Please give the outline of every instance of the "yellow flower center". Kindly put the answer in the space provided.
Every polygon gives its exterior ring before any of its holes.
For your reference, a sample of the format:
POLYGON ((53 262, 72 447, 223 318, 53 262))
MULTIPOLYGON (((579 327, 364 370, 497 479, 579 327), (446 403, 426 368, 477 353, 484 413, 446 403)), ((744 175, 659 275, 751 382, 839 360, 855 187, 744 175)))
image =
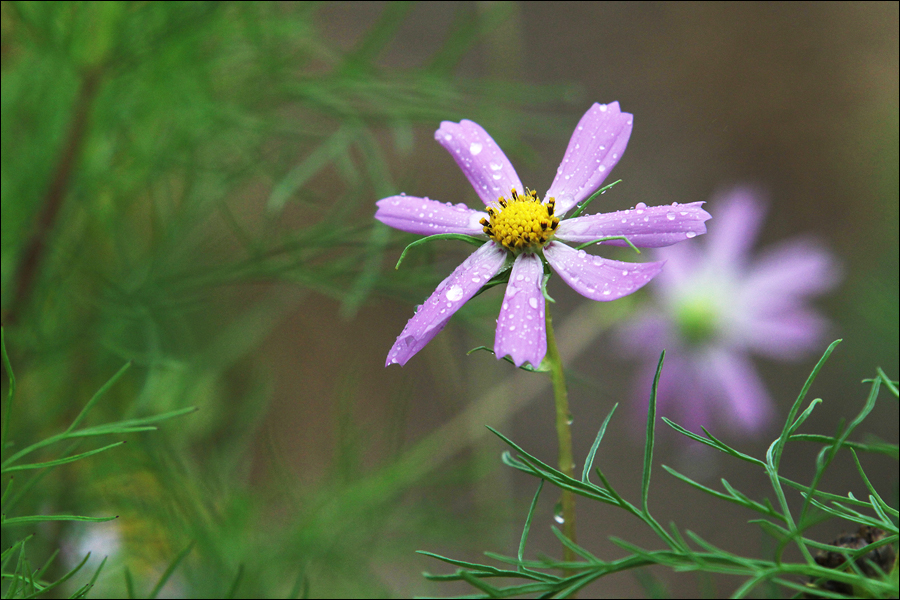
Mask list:
POLYGON ((514 188, 511 192, 511 201, 501 196, 496 205, 486 208, 491 220, 481 219, 484 233, 513 253, 517 255, 525 251, 533 251, 541 248, 549 241, 559 224, 559 218, 554 215, 555 198, 549 198, 544 205, 534 191, 527 191, 526 195, 520 197, 514 188))

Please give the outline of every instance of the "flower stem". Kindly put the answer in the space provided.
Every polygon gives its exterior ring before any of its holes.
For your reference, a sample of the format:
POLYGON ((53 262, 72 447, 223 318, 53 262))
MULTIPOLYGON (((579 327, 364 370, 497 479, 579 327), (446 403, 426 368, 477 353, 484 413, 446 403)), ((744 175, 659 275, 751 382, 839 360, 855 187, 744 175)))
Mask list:
MULTIPOLYGON (((568 476, 574 478, 574 464, 570 423, 571 419, 568 404, 568 398, 563 367, 553 331, 551 314, 548 306, 546 313, 547 352, 546 359, 550 370, 554 393, 556 412, 556 427, 559 444, 559 470, 568 476)), ((576 542, 575 527, 575 495, 567 490, 563 490, 561 499, 563 524, 563 533, 571 542, 576 542)), ((568 562, 578 559, 572 550, 564 546, 564 560, 568 562)))

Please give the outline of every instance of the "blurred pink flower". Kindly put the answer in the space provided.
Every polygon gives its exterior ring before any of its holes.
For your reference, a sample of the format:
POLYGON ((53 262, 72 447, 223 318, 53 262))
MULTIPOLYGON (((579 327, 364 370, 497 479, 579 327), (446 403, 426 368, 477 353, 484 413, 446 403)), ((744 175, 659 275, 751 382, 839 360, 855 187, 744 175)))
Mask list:
MULTIPOLYGON (((486 242, 443 281, 409 321, 388 354, 386 362, 403 365, 441 331, 454 313, 500 271, 512 267, 496 330, 494 349, 497 359, 509 355, 517 367, 527 362, 537 369, 546 354, 545 303, 542 288, 546 262, 575 290, 590 299, 601 301, 614 300, 638 290, 660 271, 662 263, 629 263, 605 259, 568 246, 562 242, 586 243, 613 236, 626 236, 637 247, 664 247, 706 232, 704 222, 711 217, 697 204, 649 207, 641 203, 631 210, 562 219, 566 213, 595 192, 621 157, 632 130, 633 115, 621 112, 617 102, 607 105, 594 104, 580 120, 544 202, 533 192, 524 187, 507 157, 483 128, 471 121, 443 122, 434 137, 449 151, 485 205, 487 212, 403 194, 378 200, 375 218, 390 226, 408 232, 425 235, 455 233, 481 237, 486 242)), ((622 240, 609 240, 602 243, 626 245, 622 240)))
POLYGON ((714 206, 715 217, 704 244, 688 244, 653 252, 654 258, 666 261, 666 267, 650 288, 655 302, 620 331, 625 346, 648 359, 642 373, 640 393, 645 404, 660 351, 668 350, 658 392, 658 413, 695 432, 715 419, 737 432, 753 434, 763 431, 775 413, 773 403, 749 356, 753 353, 779 360, 795 360, 819 350, 829 323, 806 303, 809 298, 832 289, 840 279, 833 255, 809 239, 791 239, 751 259, 750 252, 766 212, 765 204, 748 188, 736 188, 714 206))

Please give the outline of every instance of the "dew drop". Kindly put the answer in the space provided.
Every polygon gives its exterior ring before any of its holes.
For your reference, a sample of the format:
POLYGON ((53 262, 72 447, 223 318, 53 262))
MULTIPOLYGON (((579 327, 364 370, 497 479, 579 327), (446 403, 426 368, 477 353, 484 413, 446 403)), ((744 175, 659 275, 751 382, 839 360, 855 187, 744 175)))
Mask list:
POLYGON ((674 213, 668 213, 666 218, 670 221, 676 220, 675 219, 676 217, 674 213))
POLYGON ((489 165, 490 169, 496 171, 498 171, 502 169, 502 165, 497 163, 490 163, 489 165))
POLYGON ((538 302, 536 298, 535 297, 531 297, 528 302, 529 306, 533 309, 537 309, 538 307, 538 302))
POLYGON ((646 208, 646 204, 644 202, 640 202, 635 205, 636 210, 637 209, 642 209, 646 208))
POLYGON ((694 238, 696 235, 696 233, 692 231, 690 231, 686 233, 686 237, 689 238, 694 238))
POLYGON ((453 137, 452 135, 448 134, 445 135, 445 140, 448 141, 452 141, 453 137))
POLYGON ((446 298, 451 301, 457 301, 462 298, 463 294, 463 289, 457 285, 452 285, 445 294, 446 298))
POLYGON ((469 150, 472 155, 477 155, 481 152, 483 148, 482 144, 475 142, 474 142, 470 145, 469 150))
POLYGON ((564 524, 565 520, 563 514, 563 510, 561 502, 557 502, 554 509, 554 520, 560 524, 564 524))

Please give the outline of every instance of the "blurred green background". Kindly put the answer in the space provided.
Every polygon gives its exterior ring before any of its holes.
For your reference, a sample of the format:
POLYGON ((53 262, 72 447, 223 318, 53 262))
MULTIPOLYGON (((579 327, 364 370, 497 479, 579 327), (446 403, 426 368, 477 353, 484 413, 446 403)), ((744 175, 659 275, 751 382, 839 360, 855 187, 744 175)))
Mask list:
MULTIPOLYGON (((737 182, 759 184, 772 202, 761 246, 799 234, 816 235, 841 259, 845 280, 837 292, 817 304, 834 320, 833 338, 844 338, 811 392, 826 401, 807 424, 810 432, 829 433, 860 408, 866 391, 857 382, 879 366, 896 378, 898 366, 898 3, 310 3, 2 3, 2 312, 6 338, 18 382, 11 437, 21 446, 62 430, 97 389, 128 360, 135 362, 90 417, 96 423, 196 405, 198 412, 163 424, 160 431, 130 436, 127 446, 43 475, 16 512, 120 515, 112 524, 41 527, 29 549, 37 563, 61 546, 60 575, 90 548, 111 558, 92 595, 121 596, 128 567, 142 596, 181 549, 195 544, 162 593, 195 597, 222 596, 237 581, 236 596, 284 596, 299 588, 313 597, 378 597, 463 593, 467 588, 427 584, 419 572, 445 567, 412 552, 422 548, 471 559, 488 549, 512 555, 535 483, 500 466, 500 442, 484 436, 488 423, 551 463, 555 454, 552 399, 545 381, 468 348, 491 344, 499 297, 495 292, 471 303, 407 367, 382 367, 392 342, 418 305, 470 250, 447 242, 429 245, 393 270, 399 250, 413 238, 374 223, 374 201, 399 192, 477 206, 477 198, 454 163, 432 137, 441 120, 473 119, 486 128, 510 157, 524 183, 542 193, 550 185, 574 125, 591 103, 617 101, 636 117, 634 133, 614 176, 623 179, 593 210, 704 200, 737 182)), ((627 313, 631 300, 599 306, 552 282, 559 342, 573 374, 570 392, 576 455, 583 457, 612 402, 630 402, 632 367, 617 356, 607 327, 627 313)), ((651 497, 661 523, 672 519, 724 547, 753 553, 766 545, 738 507, 716 505, 657 474, 651 497)), ((608 534, 653 548, 654 539, 616 511, 580 504, 579 541, 604 559, 618 556, 608 534)), ((597 457, 624 493, 639 490, 641 440, 622 410, 597 457)), ((660 462, 699 469, 694 475, 764 486, 762 473, 692 452, 670 436, 658 447, 660 462)), ((786 411, 818 356, 798 364, 759 363, 771 393, 786 411)), ((554 496, 545 489, 534 527, 531 554, 559 554, 551 530, 554 496)), ((867 423, 873 435, 897 443, 897 405, 884 404, 867 423)), ((639 582, 625 573, 595 585, 597 595, 642 595, 639 582)), ((785 456, 787 475, 804 480, 817 448, 800 446, 785 456)), ((874 460, 865 467, 896 498, 896 464, 874 460)), ((865 490, 848 463, 837 462, 847 474, 825 482, 837 493, 865 490)), ((696 595, 695 578, 658 573, 676 597, 696 595)), ((745 451, 760 456, 769 440, 747 440, 745 451)), ((3 548, 24 532, 4 527, 3 548)))

